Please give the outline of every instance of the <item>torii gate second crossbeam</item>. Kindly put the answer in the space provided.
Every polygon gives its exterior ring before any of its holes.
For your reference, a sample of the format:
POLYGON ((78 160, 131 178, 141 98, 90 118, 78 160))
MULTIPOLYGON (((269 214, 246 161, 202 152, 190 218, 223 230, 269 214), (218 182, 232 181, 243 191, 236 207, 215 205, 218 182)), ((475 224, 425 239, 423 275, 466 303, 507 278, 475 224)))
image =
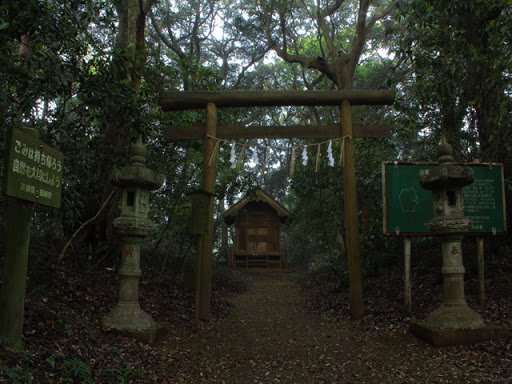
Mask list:
MULTIPOLYGON (((215 142, 209 137, 217 137, 217 108, 238 107, 283 106, 340 106, 341 123, 337 137, 345 137, 344 164, 344 200, 350 293, 350 310, 352 319, 360 319, 364 313, 358 222, 353 140, 354 135, 351 105, 391 105, 395 99, 395 92, 391 91, 242 91, 222 91, 162 92, 158 101, 164 111, 206 108, 206 122, 202 137, 204 138, 202 189, 209 194, 208 214, 210 218, 208 232, 201 236, 200 287, 196 294, 198 306, 196 313, 199 319, 205 321, 209 320, 211 304, 211 281, 213 238, 213 215, 215 184, 215 161, 205 161, 215 158, 215 142)), ((286 135, 281 137, 304 137, 304 127, 301 127, 302 134, 292 127, 286 127, 286 135)), ((190 138, 185 131, 184 136, 173 134, 173 139, 190 138)), ((262 134, 261 138, 268 137, 262 134)))

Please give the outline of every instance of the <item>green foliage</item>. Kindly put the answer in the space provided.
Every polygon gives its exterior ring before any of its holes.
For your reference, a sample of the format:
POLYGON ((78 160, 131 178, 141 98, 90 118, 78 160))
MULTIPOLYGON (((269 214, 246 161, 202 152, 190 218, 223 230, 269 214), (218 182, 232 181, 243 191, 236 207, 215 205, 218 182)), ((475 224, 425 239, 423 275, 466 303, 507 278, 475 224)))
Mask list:
MULTIPOLYGON (((27 383, 25 384, 32 383, 32 377, 30 373, 24 366, 24 364, 18 365, 9 364, 1 360, 0 361, 0 381, 18 384, 27 383)), ((21 341, 15 341, 11 339, 2 337, 0 340, 0 348, 8 348, 14 352, 12 353, 20 354, 23 362, 27 361, 30 357, 30 353, 23 348, 21 341)))
POLYGON ((11 367, 4 366, 2 361, 0 361, 0 379, 4 379, 10 383, 18 384, 27 383, 32 383, 31 375, 23 369, 17 366, 11 367))
POLYGON ((456 153, 463 153, 466 159, 473 157, 487 157, 493 134, 501 131, 508 123, 504 118, 506 114, 504 106, 510 105, 510 99, 505 90, 510 88, 510 78, 508 74, 510 66, 510 48, 506 42, 510 36, 510 29, 504 26, 509 25, 512 17, 506 1, 493 2, 491 7, 486 1, 471 2, 457 1, 450 2, 449 6, 437 0, 428 1, 408 1, 403 8, 400 21, 407 31, 404 35, 401 51, 402 57, 409 60, 411 64, 410 72, 411 78, 409 93, 414 99, 408 99, 408 112, 420 119, 423 126, 438 135, 442 131, 456 147, 456 153), (478 146, 476 141, 477 133, 479 141, 478 146))
POLYGON ((77 358, 71 358, 73 359, 66 360, 62 363, 62 367, 64 371, 65 376, 64 381, 73 383, 77 382, 82 383, 94 383, 91 374, 91 368, 88 364, 83 362, 77 358))
POLYGON ((287 199, 290 203, 290 210, 291 216, 286 227, 286 238, 285 245, 290 256, 290 262, 295 262, 301 264, 317 263, 323 260, 333 264, 340 256, 344 249, 343 193, 341 172, 339 167, 326 169, 322 169, 322 172, 315 173, 312 165, 297 169, 292 181, 290 193, 287 199))
POLYGON ((50 365, 52 369, 55 369, 56 367, 56 355, 53 354, 47 358, 46 359, 45 361, 50 365))
MULTIPOLYGON (((347 270, 345 240, 345 221, 343 195, 343 168, 338 165, 329 168, 323 158, 319 172, 315 172, 316 163, 310 162, 307 167, 298 166, 292 181, 291 187, 285 200, 289 205, 291 216, 287 222, 285 244, 292 262, 317 268, 327 266, 335 271, 339 281, 343 281, 347 270)), ((360 207, 359 216, 361 255, 366 272, 374 271, 389 264, 388 254, 395 251, 391 243, 382 239, 382 203, 381 162, 386 159, 391 159, 396 157, 394 145, 388 139, 360 140, 355 141, 355 152, 358 202, 360 207)), ((340 144, 334 143, 332 152, 340 153, 340 144)))
POLYGON ((3 53, 0 59, 1 86, 0 91, 0 112, 6 125, 28 125, 39 129, 41 140, 56 147, 64 153, 64 183, 61 212, 36 206, 35 222, 41 235, 50 234, 56 237, 71 233, 82 221, 91 202, 99 198, 93 193, 99 189, 90 186, 99 184, 94 179, 103 163, 102 159, 107 151, 99 145, 97 125, 95 119, 97 115, 91 105, 85 104, 84 92, 90 88, 92 73, 98 73, 98 58, 107 53, 106 45, 112 42, 101 29, 112 13, 104 1, 92 2, 50 0, 46 1, 27 1, 0 11, 1 18, 9 21, 9 26, 0 35, 0 44, 3 53), (97 33, 89 34, 94 28, 97 33), (20 60, 20 50, 24 52, 20 60))
POLYGON ((0 346, 4 346, 10 348, 15 351, 18 352, 23 352, 23 345, 21 341, 16 341, 10 338, 2 337, 0 337, 0 346))
POLYGON ((116 379, 119 383, 126 383, 131 378, 140 378, 144 377, 144 368, 135 368, 130 362, 125 362, 123 366, 116 368, 110 368, 106 370, 106 372, 115 375, 116 379))
MULTIPOLYGON (((64 358, 61 352, 50 354, 44 361, 46 366, 43 370, 53 377, 59 377, 59 382, 72 383, 96 383, 93 370, 93 366, 76 357, 70 358, 64 358)), ((0 381, 4 382, 20 384, 26 384, 34 382, 30 370, 35 354, 29 351, 23 350, 21 343, 13 345, 10 341, 4 339, 1 344, 4 346, 10 345, 14 354, 18 354, 17 358, 8 363, 0 360, 0 381)), ((101 369, 101 375, 109 378, 109 382, 127 383, 144 377, 144 368, 135 366, 129 362, 125 362, 117 367, 101 369)))

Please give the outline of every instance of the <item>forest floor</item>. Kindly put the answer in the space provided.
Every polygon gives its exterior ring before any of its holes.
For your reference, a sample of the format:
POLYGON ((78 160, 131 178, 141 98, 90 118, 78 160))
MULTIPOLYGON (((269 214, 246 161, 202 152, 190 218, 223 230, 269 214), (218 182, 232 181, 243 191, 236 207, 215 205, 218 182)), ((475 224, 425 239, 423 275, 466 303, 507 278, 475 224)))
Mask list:
MULTIPOLYGON (((365 317, 357 322, 349 319, 348 289, 326 272, 243 274, 222 268, 216 270, 213 287, 212 319, 197 330, 192 326, 193 310, 193 292, 185 287, 182 277, 168 272, 157 282, 158 268, 145 267, 141 282, 141 307, 158 321, 168 323, 169 333, 160 344, 150 345, 102 331, 101 318, 117 303, 118 279, 114 270, 92 263, 88 269, 71 262, 59 264, 38 261, 36 255, 29 270, 23 344, 18 348, 0 350, 0 382, 39 383, 237 383, 292 383, 303 384, 344 383, 512 383, 512 338, 465 346, 433 347, 417 339, 408 332, 410 317, 403 312, 403 281, 401 269, 398 265, 375 277, 365 277, 365 317)), ((466 286, 469 305, 482 314, 486 322, 512 328, 512 288, 509 278, 487 279, 487 305, 478 305, 477 283, 470 278, 466 286)), ((423 318, 439 305, 442 289, 438 270, 413 276, 413 316, 423 318)))
POLYGON ((443 348, 432 347, 417 339, 408 332, 406 326, 376 321, 374 329, 364 329, 360 323, 329 318, 307 310, 304 296, 287 276, 282 274, 256 274, 252 276, 249 291, 230 300, 235 306, 230 316, 192 337, 181 337, 169 345, 172 355, 179 356, 182 362, 186 362, 185 381, 213 383, 375 383, 475 383, 508 382, 512 379, 512 352, 509 342, 488 343, 480 346, 443 348))

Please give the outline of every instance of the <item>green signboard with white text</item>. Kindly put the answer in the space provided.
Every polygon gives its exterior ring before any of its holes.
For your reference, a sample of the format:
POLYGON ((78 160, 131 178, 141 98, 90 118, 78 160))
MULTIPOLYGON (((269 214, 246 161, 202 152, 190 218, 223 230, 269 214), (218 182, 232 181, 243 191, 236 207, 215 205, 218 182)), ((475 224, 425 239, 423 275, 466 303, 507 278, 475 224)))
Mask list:
POLYGON ((43 143, 30 133, 30 129, 22 128, 14 128, 8 136, 7 145, 7 155, 5 161, 2 194, 60 209, 63 170, 63 153, 43 143))
MULTIPOLYGON (((420 175, 426 174, 439 163, 388 162, 384 162, 383 167, 384 234, 389 235, 429 235, 428 221, 434 217, 433 205, 430 191, 423 189, 419 182, 420 175)), ((505 203, 503 169, 502 164, 490 163, 459 163, 460 166, 469 167, 473 170, 474 180, 471 185, 461 188, 464 202, 465 216, 470 217, 473 223, 470 233, 480 235, 506 233, 505 203)))

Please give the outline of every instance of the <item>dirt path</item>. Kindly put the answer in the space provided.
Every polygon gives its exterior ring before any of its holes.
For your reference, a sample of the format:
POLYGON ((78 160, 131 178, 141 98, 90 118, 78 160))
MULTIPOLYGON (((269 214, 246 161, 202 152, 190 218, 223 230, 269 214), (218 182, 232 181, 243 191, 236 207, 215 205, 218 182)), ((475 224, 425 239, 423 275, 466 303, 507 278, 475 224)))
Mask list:
MULTIPOLYGON (((300 384, 341 383, 461 383, 480 382, 479 369, 487 369, 485 378, 489 378, 489 367, 475 366, 473 373, 458 366, 457 348, 445 349, 433 348, 409 335, 406 330, 384 329, 380 332, 364 332, 356 328, 357 324, 326 319, 310 313, 306 310, 300 293, 285 274, 253 275, 249 291, 233 299, 234 309, 232 314, 226 319, 216 321, 198 333, 176 336, 162 348, 169 348, 169 361, 179 365, 183 376, 176 378, 177 382, 235 383, 296 383, 300 384)), ((496 377, 497 381, 501 382, 502 377, 496 377)))

